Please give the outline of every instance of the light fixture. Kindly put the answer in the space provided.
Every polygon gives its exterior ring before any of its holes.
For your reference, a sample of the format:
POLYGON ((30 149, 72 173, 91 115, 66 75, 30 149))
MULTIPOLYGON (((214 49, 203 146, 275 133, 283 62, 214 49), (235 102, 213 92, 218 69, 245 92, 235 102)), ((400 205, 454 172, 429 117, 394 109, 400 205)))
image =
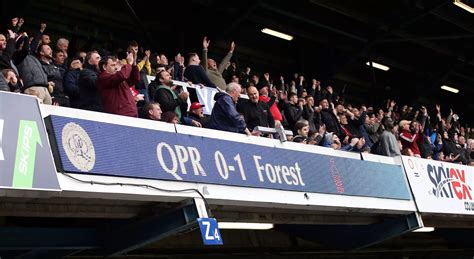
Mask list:
POLYGON ((474 13, 474 8, 464 3, 460 0, 454 0, 454 4, 459 7, 471 13, 474 13))
MULTIPOLYGON (((384 71, 388 71, 390 68, 387 66, 377 63, 372 61, 373 68, 374 67, 384 71)), ((365 65, 371 66, 370 64, 371 62, 369 61, 365 63, 367 64, 365 65)))
POLYGON ((270 223, 254 223, 236 222, 218 222, 218 227, 221 229, 242 229, 261 230, 266 230, 271 229, 275 226, 274 225, 270 223))
POLYGON ((261 32, 267 34, 283 39, 290 41, 293 39, 293 36, 280 32, 266 28, 265 28, 261 30, 261 32))
POLYGON ((444 86, 441 86, 441 90, 442 89, 446 91, 448 91, 453 93, 457 93, 460 91, 457 89, 446 85, 442 85, 444 86))
POLYGON ((433 227, 423 227, 418 229, 417 229, 412 232, 432 232, 436 229, 433 227))

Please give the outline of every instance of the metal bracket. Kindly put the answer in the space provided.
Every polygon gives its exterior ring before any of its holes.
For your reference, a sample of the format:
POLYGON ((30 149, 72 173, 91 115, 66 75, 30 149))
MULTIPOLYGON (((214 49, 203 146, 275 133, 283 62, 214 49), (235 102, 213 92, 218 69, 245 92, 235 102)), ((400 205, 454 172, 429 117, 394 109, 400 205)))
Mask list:
POLYGON ((267 127, 257 126, 254 128, 254 131, 258 131, 267 134, 278 134, 279 137, 281 142, 283 142, 287 141, 287 136, 293 136, 293 132, 289 130, 285 130, 281 124, 279 127, 271 128, 267 127))

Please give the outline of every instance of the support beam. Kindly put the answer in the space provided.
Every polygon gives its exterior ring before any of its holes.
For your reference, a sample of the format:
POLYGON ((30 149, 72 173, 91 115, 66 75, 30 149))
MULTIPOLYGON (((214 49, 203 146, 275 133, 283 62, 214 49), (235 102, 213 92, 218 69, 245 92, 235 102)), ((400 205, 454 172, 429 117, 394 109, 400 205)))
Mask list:
POLYGON ((398 43, 402 42, 419 41, 424 41, 445 40, 450 40, 467 39, 474 38, 474 34, 465 34, 461 35, 446 35, 442 36, 422 37, 409 38, 397 39, 386 39, 378 40, 374 41, 378 44, 387 43, 398 43))
POLYGON ((104 241, 99 253, 108 256, 116 256, 127 252, 136 249, 178 233, 189 231, 198 227, 197 218, 199 218, 198 212, 194 200, 190 200, 187 204, 181 206, 173 210, 161 215, 154 215, 140 220, 112 231, 105 232, 100 239, 104 241))
POLYGON ((400 236, 422 227, 423 225, 421 219, 417 213, 411 213, 413 214, 399 216, 395 218, 386 220, 381 222, 368 225, 276 225, 274 229, 285 232, 291 235, 297 236, 307 240, 315 241, 332 248, 345 251, 365 248, 389 239, 400 236))
POLYGON ((261 3, 261 7, 262 7, 273 12, 286 16, 295 20, 296 20, 307 23, 320 28, 326 29, 337 34, 342 35, 357 41, 362 42, 366 42, 369 41, 365 38, 359 36, 336 28, 330 25, 323 24, 323 23, 312 20, 310 20, 306 18, 288 11, 275 7, 271 5, 261 3))
POLYGON ((37 228, 15 227, 2 227, 0 230, 0 250, 58 250, 73 250, 92 249, 98 247, 99 241, 97 238, 97 233, 95 229, 81 228, 37 228))

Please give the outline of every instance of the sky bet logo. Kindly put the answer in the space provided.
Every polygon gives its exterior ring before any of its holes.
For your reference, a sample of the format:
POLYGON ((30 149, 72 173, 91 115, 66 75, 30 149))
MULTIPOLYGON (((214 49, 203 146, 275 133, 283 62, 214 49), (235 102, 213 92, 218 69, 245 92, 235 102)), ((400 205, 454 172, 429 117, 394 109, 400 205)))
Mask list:
POLYGON ((439 166, 437 167, 431 165, 427 165, 427 170, 429 177, 434 186, 432 190, 433 194, 438 198, 448 198, 462 200, 472 200, 471 190, 472 191, 470 186, 466 184, 465 171, 458 169, 439 166))

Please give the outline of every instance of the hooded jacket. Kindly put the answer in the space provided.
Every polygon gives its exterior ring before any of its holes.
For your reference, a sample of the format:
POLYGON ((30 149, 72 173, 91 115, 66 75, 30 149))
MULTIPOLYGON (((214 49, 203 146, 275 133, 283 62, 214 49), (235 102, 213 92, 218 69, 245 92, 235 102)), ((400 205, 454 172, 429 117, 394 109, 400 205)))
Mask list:
POLYGON ((242 116, 237 112, 235 104, 232 99, 230 95, 226 93, 218 92, 213 99, 217 102, 214 105, 208 126, 209 128, 231 132, 244 133, 247 126, 242 116))

